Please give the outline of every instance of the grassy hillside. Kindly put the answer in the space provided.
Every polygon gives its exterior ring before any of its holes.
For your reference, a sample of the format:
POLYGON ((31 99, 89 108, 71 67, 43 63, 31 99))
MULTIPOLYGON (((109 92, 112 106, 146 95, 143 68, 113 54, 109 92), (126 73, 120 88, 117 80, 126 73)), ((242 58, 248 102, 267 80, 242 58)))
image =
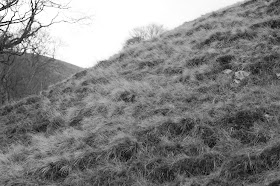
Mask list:
POLYGON ((131 185, 136 186, 172 185, 177 186, 238 186, 242 185, 259 186, 272 186, 280 184, 280 122, 280 81, 279 77, 280 67, 280 0, 250 0, 201 17, 164 34, 158 38, 137 44, 125 49, 109 59, 101 62, 91 69, 79 72, 70 78, 52 86, 40 96, 32 96, 0 109, 0 185, 51 186, 131 185))
MULTIPOLYGON (((38 94, 41 90, 46 90, 50 84, 51 85, 61 81, 76 73, 82 70, 82 68, 76 66, 65 62, 44 56, 34 55, 30 54, 26 54, 21 56, 10 57, 10 60, 14 61, 11 66, 7 66, 0 64, 0 77, 8 73, 6 82, 0 82, 1 83, 6 83, 4 88, 6 88, 10 96, 10 100, 17 100, 26 96, 34 94, 38 94)), ((2 102, 0 98, 0 104, 2 102)), ((1 89, 0 94, 1 96, 1 89)))

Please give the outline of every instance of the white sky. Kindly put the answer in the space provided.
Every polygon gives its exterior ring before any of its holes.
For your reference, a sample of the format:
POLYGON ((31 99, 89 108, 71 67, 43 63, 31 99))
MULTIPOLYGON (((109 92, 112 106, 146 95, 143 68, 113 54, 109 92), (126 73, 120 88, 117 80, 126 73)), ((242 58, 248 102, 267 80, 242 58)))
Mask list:
POLYGON ((63 44, 59 46, 56 52, 56 58, 83 67, 90 67, 100 60, 106 59, 119 51, 122 47, 124 42, 129 36, 129 31, 136 27, 143 26, 153 23, 164 25, 167 29, 171 29, 181 25, 185 22, 193 20, 204 14, 208 13, 233 4, 243 0, 72 0, 70 6, 76 11, 78 11, 87 15, 93 15, 93 19, 91 25, 71 24, 58 24, 51 27, 50 32, 56 40, 61 40, 63 44))

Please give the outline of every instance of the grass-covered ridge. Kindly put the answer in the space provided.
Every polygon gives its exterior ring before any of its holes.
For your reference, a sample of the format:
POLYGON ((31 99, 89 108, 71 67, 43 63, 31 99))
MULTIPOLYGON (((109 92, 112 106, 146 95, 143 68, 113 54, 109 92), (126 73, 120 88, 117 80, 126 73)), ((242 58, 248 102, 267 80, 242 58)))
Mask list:
POLYGON ((10 105, 0 108, 0 185, 22 185, 27 186, 52 185, 75 186, 108 185, 163 185, 200 186, 278 185, 280 172, 280 125, 279 121, 280 111, 280 96, 279 79, 280 67, 279 0, 251 0, 204 16, 170 31, 155 39, 130 46, 106 61, 101 62, 91 69, 83 71, 43 92, 41 96, 32 96, 10 105), (240 79, 237 72, 245 72, 249 75, 240 79))

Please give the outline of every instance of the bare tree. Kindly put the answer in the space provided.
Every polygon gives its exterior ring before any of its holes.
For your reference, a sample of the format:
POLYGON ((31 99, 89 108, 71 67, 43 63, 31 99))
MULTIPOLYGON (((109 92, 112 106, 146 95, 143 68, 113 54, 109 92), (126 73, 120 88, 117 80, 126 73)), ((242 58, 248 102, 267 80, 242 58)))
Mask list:
MULTIPOLYGON (((19 77, 14 75, 16 67, 17 69, 19 64, 16 56, 21 56, 26 53, 30 53, 36 55, 44 55, 41 46, 42 45, 40 33, 43 28, 47 28, 56 23, 68 22, 72 23, 87 19, 86 17, 75 19, 72 18, 66 19, 60 17, 60 13, 69 9, 68 3, 59 3, 59 0, 54 1, 52 0, 0 0, 0 102, 4 103, 10 100, 11 96, 11 92, 14 88, 16 86, 23 81, 26 83, 36 76, 32 74, 28 77, 19 77)), ((34 64, 30 65, 34 68, 34 73, 37 73, 46 63, 38 65, 40 63, 35 63, 36 60, 32 60, 34 64)))
POLYGON ((166 30, 163 25, 151 24, 146 26, 134 28, 130 33, 130 38, 127 40, 126 41, 124 46, 126 47, 140 42, 142 41, 151 39, 160 36, 163 32, 167 31, 166 30))

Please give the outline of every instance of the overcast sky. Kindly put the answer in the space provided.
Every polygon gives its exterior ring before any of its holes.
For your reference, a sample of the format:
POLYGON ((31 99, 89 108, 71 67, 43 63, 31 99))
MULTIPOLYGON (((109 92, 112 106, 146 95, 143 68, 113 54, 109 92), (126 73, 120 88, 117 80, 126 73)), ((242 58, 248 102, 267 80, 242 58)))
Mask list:
POLYGON ((129 31, 136 27, 143 26, 153 23, 164 25, 166 28, 171 29, 181 25, 185 22, 193 20, 204 14, 208 13, 233 4, 243 0, 72 0, 71 5, 76 12, 84 13, 86 15, 92 15, 92 22, 90 25, 72 24, 59 24, 55 25, 51 28, 50 33, 58 41, 62 41, 56 52, 56 58, 83 67, 92 67, 97 61, 105 59, 118 52, 122 47, 124 42, 129 36, 129 31))

